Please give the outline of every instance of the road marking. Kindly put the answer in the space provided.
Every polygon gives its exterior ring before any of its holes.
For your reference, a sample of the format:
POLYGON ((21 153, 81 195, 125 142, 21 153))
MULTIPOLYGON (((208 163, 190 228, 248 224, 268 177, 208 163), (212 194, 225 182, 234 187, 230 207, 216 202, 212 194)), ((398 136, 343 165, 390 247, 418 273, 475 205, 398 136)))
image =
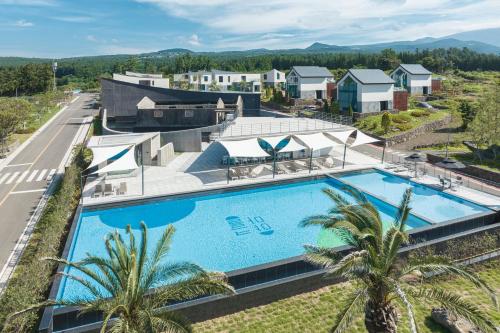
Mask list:
POLYGON ((12 164, 5 166, 5 168, 10 167, 15 167, 28 165, 32 165, 34 163, 23 163, 21 164, 12 164))
POLYGON ((6 173, 0 180, 0 184, 2 184, 5 180, 10 174, 11 173, 6 173))
POLYGON ((22 182, 27 175, 28 175, 29 171, 30 170, 26 170, 26 171, 22 173, 19 177, 16 182, 18 183, 22 182))
POLYGON ((45 175, 47 171, 47 169, 42 169, 44 170, 41 170, 39 175, 36 180, 38 182, 42 180, 45 175))
POLYGON ((37 169, 33 171, 26 181, 27 182, 31 182, 34 178, 35 177, 39 170, 37 169))
POLYGON ((52 179, 57 170, 55 169, 51 169, 51 170, 48 175, 46 179, 49 181, 52 179))
POLYGON ((42 189, 27 190, 21 191, 16 191, 9 193, 12 194, 23 194, 28 193, 43 192, 47 189, 44 188, 42 189))
POLYGON ((17 171, 13 173, 11 177, 7 180, 6 184, 9 184, 13 182, 13 181, 17 176, 20 172, 17 171))

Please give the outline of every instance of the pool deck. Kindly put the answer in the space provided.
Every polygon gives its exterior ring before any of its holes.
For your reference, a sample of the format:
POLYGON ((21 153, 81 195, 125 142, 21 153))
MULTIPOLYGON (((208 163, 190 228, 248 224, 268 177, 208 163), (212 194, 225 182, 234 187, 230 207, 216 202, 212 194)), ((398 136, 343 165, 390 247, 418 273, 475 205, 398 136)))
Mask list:
MULTIPOLYGON (((355 150, 347 148, 345 169, 342 165, 343 146, 335 146, 330 153, 336 163, 336 167, 310 171, 306 170, 288 174, 276 174, 273 179, 272 167, 269 163, 264 172, 256 178, 244 178, 227 182, 227 169, 219 164, 224 151, 221 145, 210 144, 204 152, 198 153, 182 153, 178 155, 165 167, 148 166, 144 167, 144 194, 142 187, 142 175, 140 169, 130 176, 117 178, 109 177, 105 179, 105 183, 111 183, 115 189, 123 182, 127 182, 127 193, 119 195, 115 193, 107 196, 93 197, 95 185, 104 179, 100 178, 87 181, 84 187, 82 203, 86 206, 117 203, 159 197, 176 194, 183 194, 216 189, 236 187, 242 185, 255 184, 317 175, 321 175, 372 168, 384 169, 385 165, 380 163, 380 160, 355 150)), ((500 197, 462 186, 452 190, 448 188, 445 192, 488 207, 494 210, 500 210, 500 197)), ((435 188, 440 189, 439 179, 428 175, 413 179, 413 171, 395 173, 390 170, 384 170, 392 173, 435 188)))

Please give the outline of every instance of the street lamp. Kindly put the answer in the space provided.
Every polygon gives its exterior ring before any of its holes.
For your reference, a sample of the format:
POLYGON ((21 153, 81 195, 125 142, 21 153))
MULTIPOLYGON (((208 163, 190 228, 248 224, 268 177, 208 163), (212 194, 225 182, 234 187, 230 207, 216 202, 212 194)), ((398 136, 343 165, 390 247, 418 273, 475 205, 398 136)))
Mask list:
POLYGON ((53 76, 53 89, 55 92, 56 88, 56 76, 57 66, 57 62, 54 61, 52 64, 53 76))

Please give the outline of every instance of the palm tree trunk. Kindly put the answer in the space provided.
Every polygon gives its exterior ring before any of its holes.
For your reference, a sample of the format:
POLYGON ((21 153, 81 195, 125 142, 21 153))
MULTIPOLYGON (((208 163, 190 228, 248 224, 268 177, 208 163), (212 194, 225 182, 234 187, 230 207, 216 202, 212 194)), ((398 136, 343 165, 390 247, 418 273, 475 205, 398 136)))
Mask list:
POLYGON ((388 304, 378 304, 370 303, 366 305, 365 314, 365 327, 369 333, 397 333, 397 327, 398 315, 396 309, 392 305, 388 304))

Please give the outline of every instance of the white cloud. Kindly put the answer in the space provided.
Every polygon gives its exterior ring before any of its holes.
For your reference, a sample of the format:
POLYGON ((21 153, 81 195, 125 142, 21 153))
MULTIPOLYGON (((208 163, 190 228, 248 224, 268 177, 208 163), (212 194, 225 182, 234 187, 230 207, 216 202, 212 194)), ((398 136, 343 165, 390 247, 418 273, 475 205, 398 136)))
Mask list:
POLYGON ((74 23, 83 23, 90 22, 95 20, 95 18, 90 16, 59 16, 55 17, 52 17, 52 19, 65 22, 74 23))
POLYGON ((86 38, 87 41, 94 42, 98 42, 98 39, 93 35, 87 35, 86 38))
POLYGON ((257 37, 267 45, 278 47, 283 46, 301 46, 314 40, 308 38, 320 38, 326 42, 339 43, 344 40, 351 44, 358 44, 399 39, 410 40, 430 36, 437 37, 466 30, 499 27, 500 0, 440 0, 408 0, 404 1, 394 0, 258 0, 240 0, 134 0, 138 2, 156 5, 169 15, 188 20, 207 28, 207 33, 244 37, 233 45, 226 45, 226 48, 245 47, 255 44, 257 37), (290 34, 297 37, 289 38, 290 34))
POLYGON ((201 40, 197 34, 192 34, 187 41, 187 43, 193 46, 200 46, 201 44, 201 40))
POLYGON ((27 21, 23 19, 19 20, 14 23, 14 26, 18 27, 22 27, 22 28, 26 27, 30 27, 34 26, 34 23, 27 21))

